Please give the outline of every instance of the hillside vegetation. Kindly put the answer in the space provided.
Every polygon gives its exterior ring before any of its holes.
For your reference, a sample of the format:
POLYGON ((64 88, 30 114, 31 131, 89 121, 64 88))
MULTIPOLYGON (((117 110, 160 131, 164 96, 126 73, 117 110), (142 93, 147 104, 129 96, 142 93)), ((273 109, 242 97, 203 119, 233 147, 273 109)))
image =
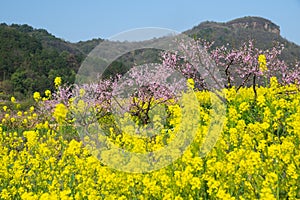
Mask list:
MULTIPOLYGON (((20 99, 28 97, 35 91, 43 92, 46 89, 54 89, 52 81, 55 77, 60 76, 66 82, 73 83, 78 69, 85 58, 103 39, 95 39, 73 43, 57 38, 43 29, 36 29, 28 25, 19 25, 15 24, 9 25, 2 23, 0 26, 0 99, 8 99, 12 94, 20 99)), ((300 60, 300 47, 294 43, 287 40, 280 36, 280 27, 269 20, 257 17, 244 17, 224 23, 210 22, 204 22, 183 33, 195 38, 201 38, 208 41, 214 41, 214 46, 218 47, 226 44, 228 48, 236 48, 253 38, 255 47, 262 49, 270 49, 276 42, 284 44, 285 48, 282 53, 281 58, 290 65, 294 65, 295 61, 300 60)), ((154 58, 157 54, 148 50, 144 51, 139 50, 138 52, 129 53, 116 60, 105 73, 106 77, 119 73, 124 73, 135 63, 140 63, 139 59, 145 59, 145 55, 150 55, 152 60, 158 60, 154 58)))
POLYGON ((209 21, 201 23, 191 29, 184 32, 186 34, 192 37, 205 39, 206 40, 215 42, 214 45, 217 46, 227 45, 227 43, 229 47, 237 48, 241 46, 244 42, 251 40, 255 40, 255 47, 262 49, 270 49, 276 42, 284 45, 285 49, 282 54, 282 59, 291 64, 300 59, 300 46, 284 38, 280 34, 280 27, 269 20, 263 18, 257 17, 245 17, 230 21, 225 23, 209 22, 209 21))

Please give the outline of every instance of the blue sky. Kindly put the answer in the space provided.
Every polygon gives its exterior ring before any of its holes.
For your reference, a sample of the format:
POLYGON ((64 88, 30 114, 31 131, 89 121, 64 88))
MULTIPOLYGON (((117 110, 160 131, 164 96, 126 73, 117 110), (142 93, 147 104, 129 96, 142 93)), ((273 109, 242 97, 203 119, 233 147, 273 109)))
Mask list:
POLYGON ((74 42, 82 40, 82 41, 94 38, 106 38, 124 31, 136 28, 149 27, 158 27, 172 29, 176 31, 183 31, 192 27, 204 21, 212 21, 225 22, 239 17, 248 16, 260 16, 269 19, 281 27, 281 35, 287 39, 300 45, 300 4, 300 0, 253 0, 249 1, 237 0, 211 0, 207 1, 197 0, 188 0, 184 1, 174 0, 108 0, 104 1, 96 0, 50 0, 46 1, 38 0, 2 0, 0 3, 0 22, 23 24, 28 24, 36 28, 44 28, 54 35, 63 39, 74 42))

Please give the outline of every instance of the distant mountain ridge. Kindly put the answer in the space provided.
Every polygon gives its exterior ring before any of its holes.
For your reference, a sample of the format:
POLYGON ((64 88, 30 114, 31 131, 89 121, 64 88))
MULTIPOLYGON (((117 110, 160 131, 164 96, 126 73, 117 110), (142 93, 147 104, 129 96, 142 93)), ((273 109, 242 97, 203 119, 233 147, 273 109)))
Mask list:
POLYGON ((248 29, 246 28, 261 30, 277 34, 278 35, 280 35, 280 27, 269 20, 263 18, 257 17, 243 17, 245 18, 241 18, 230 21, 224 24, 226 24, 236 29, 242 29, 240 28, 248 29))
POLYGON ((206 21, 201 23, 193 28, 186 31, 184 33, 192 37, 205 39, 206 40, 215 42, 214 46, 220 46, 228 44, 232 47, 239 47, 242 43, 246 42, 252 38, 255 42, 255 47, 262 49, 267 49, 272 47, 275 41, 285 45, 285 50, 283 51, 282 58, 288 63, 292 63, 300 59, 300 46, 294 43, 287 40, 280 35, 280 27, 271 21, 260 17, 244 17, 242 18, 235 19, 228 22, 222 23, 206 21))
MULTIPOLYGON (((73 82, 77 71, 87 55, 98 45, 104 40, 100 38, 72 43, 56 37, 43 29, 36 29, 26 24, 22 25, 13 24, 9 25, 2 23, 0 26, 0 99, 7 94, 11 94, 25 96, 35 91, 42 91, 49 88, 53 88, 53 78, 56 76, 62 76, 64 81, 73 82)), ((210 41, 215 41, 214 46, 220 46, 229 44, 229 47, 238 47, 243 43, 248 41, 249 39, 253 39, 257 48, 263 49, 272 48, 274 41, 284 44, 285 48, 281 57, 288 63, 293 63, 300 60, 300 46, 283 38, 280 34, 280 27, 271 21, 260 17, 244 17, 221 23, 208 21, 203 22, 196 26, 183 32, 183 33, 195 38, 201 38, 210 41)), ((113 68, 114 73, 121 68, 128 67, 130 58, 127 57, 116 64, 113 68)))

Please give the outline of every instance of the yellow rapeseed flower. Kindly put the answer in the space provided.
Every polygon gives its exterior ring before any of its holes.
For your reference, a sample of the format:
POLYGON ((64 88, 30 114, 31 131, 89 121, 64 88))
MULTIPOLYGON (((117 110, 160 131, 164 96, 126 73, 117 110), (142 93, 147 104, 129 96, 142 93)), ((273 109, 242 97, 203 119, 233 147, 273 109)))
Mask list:
POLYGON ((44 92, 46 97, 50 97, 51 95, 51 91, 49 90, 45 90, 45 92, 44 92))
POLYGON ((11 97, 11 102, 14 103, 15 103, 16 100, 14 96, 11 97))
MULTIPOLYGON (((220 137, 211 131, 217 142, 208 135, 209 129, 216 130, 215 126, 212 122, 214 117, 219 117, 216 113, 217 109, 212 108, 210 93, 203 91, 195 92, 199 104, 189 102, 179 105, 176 100, 171 101, 166 106, 168 116, 151 113, 151 123, 144 127, 151 129, 150 136, 144 134, 143 127, 131 120, 132 116, 128 113, 118 119, 109 115, 99 119, 97 126, 89 125, 83 131, 105 130, 105 134, 91 134, 83 135, 83 141, 79 143, 77 134, 72 138, 74 130, 70 122, 62 128, 61 123, 69 122, 69 113, 78 112, 82 113, 86 111, 87 103, 82 100, 78 101, 70 101, 71 107, 60 104, 54 105, 54 112, 41 114, 33 107, 24 112, 13 109, 5 108, 6 112, 0 112, 0 164, 1 177, 0 186, 0 199, 97 199, 101 198, 110 199, 223 199, 285 199, 297 199, 299 195, 300 160, 299 149, 300 127, 300 92, 295 92, 285 95, 288 88, 277 83, 276 78, 271 78, 271 84, 267 87, 257 87, 257 99, 253 105, 253 93, 252 88, 241 88, 238 93, 234 90, 223 90, 229 100, 226 117, 220 137), (185 149, 169 148, 171 144, 175 147, 181 145, 173 139, 183 131, 190 131, 190 124, 195 119, 195 137, 184 138, 183 133, 181 142, 187 143, 192 139, 192 143, 185 149), (149 165, 165 162, 174 158, 177 154, 181 156, 169 166, 148 173, 149 165), (133 171, 137 168, 144 168, 146 173, 126 173, 115 169, 121 165, 129 168, 133 171), (198 114, 185 118, 185 113, 196 108, 200 110, 198 114), (158 150, 168 147, 171 155, 160 154, 158 150), (140 160, 137 155, 148 154, 153 151, 153 155, 140 160), (209 145, 214 147, 203 156, 209 145), (128 152, 133 153, 132 156, 126 156, 128 152)), ((189 92, 185 99, 192 99, 189 92)))
POLYGON ((80 97, 83 97, 85 93, 85 91, 82 87, 79 91, 80 95, 80 97))
POLYGON ((61 85, 62 81, 61 77, 56 77, 54 80, 55 87, 59 87, 61 85))
POLYGON ((39 92, 34 92, 33 97, 36 102, 38 102, 41 98, 41 96, 39 92))
POLYGON ((261 72, 264 72, 268 70, 266 63, 266 59, 265 55, 261 54, 260 54, 258 58, 259 68, 261 72))
POLYGON ((188 78, 190 79, 187 79, 187 86, 192 89, 194 89, 194 85, 195 83, 193 79, 192 78, 188 78))
POLYGON ((29 110, 31 111, 29 112, 33 112, 35 110, 34 106, 31 106, 29 110))
POLYGON ((20 111, 19 110, 17 114, 20 118, 21 117, 23 113, 20 111))
POLYGON ((34 131, 25 131, 23 134, 26 139, 27 139, 27 143, 28 147, 31 147, 35 145, 37 141, 38 134, 34 131))
POLYGON ((60 123, 65 120, 68 112, 68 110, 64 104, 60 103, 58 104, 57 104, 54 110, 53 116, 56 120, 56 121, 60 123))

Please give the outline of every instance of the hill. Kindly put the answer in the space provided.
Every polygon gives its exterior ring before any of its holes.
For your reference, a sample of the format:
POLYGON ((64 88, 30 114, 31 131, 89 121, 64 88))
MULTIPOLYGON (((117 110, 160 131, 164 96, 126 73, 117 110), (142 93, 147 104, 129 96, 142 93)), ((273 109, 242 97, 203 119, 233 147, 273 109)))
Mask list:
POLYGON ((255 42, 255 47, 262 49, 267 49, 272 47, 275 41, 285 45, 285 49, 282 54, 282 58, 288 63, 293 63, 297 60, 300 60, 300 47, 294 43, 287 40, 280 35, 280 27, 269 20, 259 17, 243 17, 227 22, 223 23, 213 22, 207 21, 199 24, 191 29, 184 32, 186 34, 192 37, 204 39, 210 41, 215 41, 214 46, 220 46, 228 44, 232 47, 239 47, 242 43, 246 42, 252 38, 255 42))
POLYGON ((0 93, 5 96, 5 94, 13 94, 21 98, 25 97, 35 91, 43 92, 47 88, 53 88, 52 81, 57 76, 62 76, 65 81, 73 82, 78 69, 85 56, 76 45, 62 40, 52 35, 45 30, 41 29, 35 29, 27 25, 19 25, 13 24, 9 26, 5 24, 0 24, 0 93))
POLYGON ((74 46, 75 47, 80 50, 80 52, 86 55, 90 53, 93 49, 103 41, 103 39, 99 38, 98 39, 94 39, 86 41, 81 41, 73 44, 74 46))
MULTIPOLYGON (((85 58, 103 39, 95 39, 73 43, 58 38, 43 29, 36 29, 28 25, 19 25, 15 24, 9 25, 2 23, 0 26, 0 99, 8 98, 11 94, 21 98, 30 95, 35 91, 43 92, 46 89, 53 89, 53 79, 57 76, 61 76, 64 81, 72 83, 75 79, 76 72, 85 58)), ((255 42, 255 46, 261 49, 271 48, 274 42, 278 42, 286 45, 281 58, 288 63, 293 63, 297 60, 300 60, 300 47, 294 43, 287 40, 280 35, 280 27, 269 20, 258 17, 245 17, 222 23, 206 21, 183 33, 195 38, 201 38, 210 41, 215 41, 214 45, 219 46, 229 44, 229 47, 238 47, 243 43, 252 38, 255 42)), ((151 59, 155 60, 157 52, 148 50, 143 51, 139 51, 126 54, 113 63, 105 75, 120 73, 125 73, 133 63, 139 63, 139 59, 145 59, 145 55, 150 55, 151 59)))

